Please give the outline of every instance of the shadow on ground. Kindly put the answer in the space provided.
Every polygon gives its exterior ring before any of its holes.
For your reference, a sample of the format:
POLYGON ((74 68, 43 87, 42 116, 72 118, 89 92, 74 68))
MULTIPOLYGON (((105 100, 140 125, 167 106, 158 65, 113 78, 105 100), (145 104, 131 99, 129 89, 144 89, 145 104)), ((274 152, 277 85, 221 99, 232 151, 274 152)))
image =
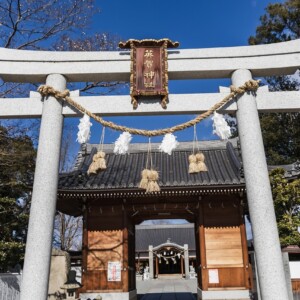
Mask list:
POLYGON ((188 293, 182 293, 178 292, 180 293, 157 293, 141 294, 137 295, 137 299, 140 300, 196 300, 197 298, 196 294, 188 293))

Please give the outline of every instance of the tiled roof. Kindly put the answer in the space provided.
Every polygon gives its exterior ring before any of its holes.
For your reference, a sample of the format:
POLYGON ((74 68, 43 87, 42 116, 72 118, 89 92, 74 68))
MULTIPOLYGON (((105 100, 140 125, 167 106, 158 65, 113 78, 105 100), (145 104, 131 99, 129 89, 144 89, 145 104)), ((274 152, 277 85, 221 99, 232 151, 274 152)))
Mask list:
POLYGON ((195 250, 195 235, 194 224, 188 223, 189 224, 171 225, 137 225, 135 233, 136 233, 135 239, 136 241, 136 252, 144 252, 148 251, 149 244, 155 247, 165 243, 169 240, 173 243, 177 244, 183 247, 187 243, 190 250, 195 250))
MULTIPOLYGON (((241 160, 238 154, 237 145, 237 140, 234 139, 229 142, 216 141, 200 142, 200 149, 204 154, 208 172, 204 172, 193 174, 188 174, 188 158, 192 151, 192 143, 180 143, 180 146, 170 155, 163 153, 158 150, 159 144, 152 144, 152 156, 154 168, 159 172, 159 186, 162 188, 208 186, 223 186, 244 184, 244 180, 241 175, 242 171, 241 160)), ((104 145, 104 150, 106 154, 107 169, 97 175, 88 176, 87 173, 88 168, 92 161, 93 156, 97 151, 99 145, 86 144, 80 151, 73 171, 69 173, 60 175, 59 186, 59 191, 76 190, 96 190, 101 191, 137 189, 141 178, 141 172, 145 167, 147 156, 147 144, 134 144, 130 145, 130 154, 122 155, 115 155, 113 152, 113 145, 104 145)))
POLYGON ((295 163, 287 165, 274 165, 268 166, 268 170, 271 171, 278 168, 281 168, 285 170, 285 178, 290 179, 295 179, 300 177, 300 161, 296 161, 295 163))

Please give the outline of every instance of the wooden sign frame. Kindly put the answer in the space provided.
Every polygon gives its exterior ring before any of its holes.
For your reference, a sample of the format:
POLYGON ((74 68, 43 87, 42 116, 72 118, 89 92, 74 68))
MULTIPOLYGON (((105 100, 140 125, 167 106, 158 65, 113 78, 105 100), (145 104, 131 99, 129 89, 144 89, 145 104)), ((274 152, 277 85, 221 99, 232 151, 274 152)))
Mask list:
POLYGON ((179 46, 179 42, 173 42, 168 39, 163 39, 157 40, 151 39, 137 40, 131 39, 127 41, 119 43, 119 47, 125 49, 131 49, 131 65, 130 88, 131 101, 135 110, 138 106, 138 96, 161 96, 161 104, 163 108, 167 108, 168 88, 168 64, 167 60, 168 56, 167 52, 167 48, 175 48, 179 46))

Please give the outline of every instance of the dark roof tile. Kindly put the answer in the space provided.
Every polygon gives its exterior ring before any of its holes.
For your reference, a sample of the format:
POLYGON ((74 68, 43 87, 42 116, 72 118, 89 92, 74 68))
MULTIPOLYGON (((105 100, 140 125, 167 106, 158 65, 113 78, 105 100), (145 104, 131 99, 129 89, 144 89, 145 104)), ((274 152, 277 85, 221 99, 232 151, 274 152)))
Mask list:
MULTIPOLYGON (((245 182, 241 176, 241 159, 238 154, 237 147, 230 142, 213 141, 199 143, 202 147, 201 151, 204 153, 208 172, 204 172, 193 174, 188 173, 189 164, 188 157, 192 152, 192 143, 181 143, 179 148, 170 155, 160 152, 157 144, 152 145, 152 155, 153 167, 159 172, 159 185, 162 187, 176 187, 224 185, 237 184, 242 184, 245 182)), ((74 170, 68 174, 61 174, 59 182, 59 190, 90 189, 101 190, 138 188, 141 177, 141 172, 145 168, 147 159, 147 144, 132 144, 130 150, 131 154, 121 155, 115 155, 113 152, 113 145, 104 145, 104 150, 106 154, 107 169, 94 176, 95 175, 88 176, 86 173, 94 155, 100 146, 87 144, 78 155, 74 170)), ((237 140, 232 140, 235 145, 237 140)))
POLYGON ((189 224, 175 225, 136 225, 136 234, 135 238, 136 242, 136 252, 147 251, 150 244, 154 247, 158 246, 167 242, 168 238, 173 243, 183 246, 184 244, 188 244, 189 249, 195 249, 195 237, 194 224, 190 223, 189 224))

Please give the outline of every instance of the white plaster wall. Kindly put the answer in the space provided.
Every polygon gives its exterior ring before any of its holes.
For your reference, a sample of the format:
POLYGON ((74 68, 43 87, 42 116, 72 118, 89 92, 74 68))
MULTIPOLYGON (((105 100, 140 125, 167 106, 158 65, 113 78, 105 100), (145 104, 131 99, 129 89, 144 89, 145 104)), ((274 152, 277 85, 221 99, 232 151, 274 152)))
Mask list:
POLYGON ((56 299, 56 296, 52 295, 56 292, 64 293, 64 291, 61 287, 67 280, 67 266, 66 257, 63 255, 52 255, 51 258, 51 265, 50 270, 49 283, 48 294, 53 294, 47 298, 50 300, 52 300, 56 299))
POLYGON ((291 277, 291 279, 300 279, 300 261, 291 261, 289 262, 291 277))

